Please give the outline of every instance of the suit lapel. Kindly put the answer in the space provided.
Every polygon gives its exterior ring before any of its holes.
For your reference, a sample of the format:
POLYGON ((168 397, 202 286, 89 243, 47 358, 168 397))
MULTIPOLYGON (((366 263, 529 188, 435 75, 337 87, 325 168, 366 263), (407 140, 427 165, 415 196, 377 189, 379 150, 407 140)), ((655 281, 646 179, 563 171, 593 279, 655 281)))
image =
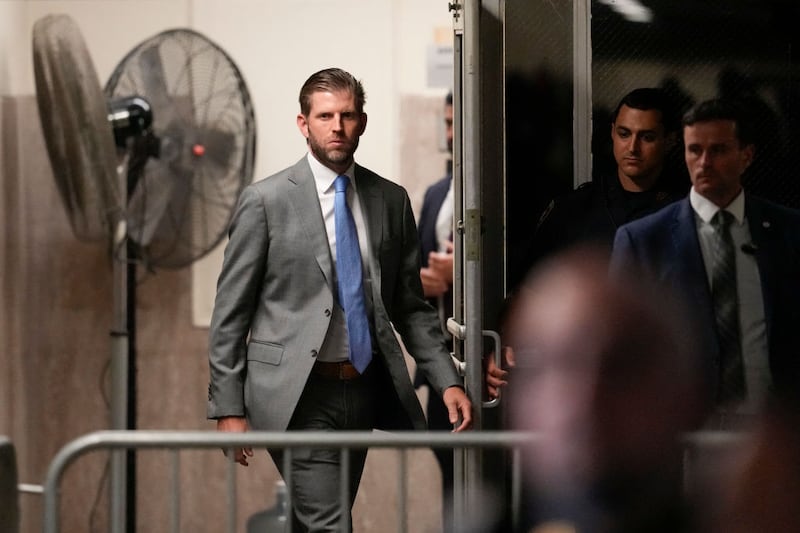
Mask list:
POLYGON ((680 278, 691 281, 691 292, 697 298, 706 300, 710 297, 705 266, 702 255, 696 229, 695 215, 688 198, 680 202, 677 206, 672 228, 673 242, 675 248, 673 257, 675 268, 685 270, 680 278))
POLYGON ((714 384, 713 398, 716 394, 719 350, 713 302, 696 228, 695 213, 687 197, 677 204, 676 213, 673 223, 674 256, 672 260, 674 267, 680 270, 676 273, 679 284, 684 285, 680 288, 689 298, 687 302, 695 311, 695 330, 702 352, 708 357, 704 360, 708 365, 707 369, 710 382, 714 384))
POLYGON ((752 242, 756 248, 755 255, 758 266, 764 304, 766 326, 769 338, 775 290, 778 290, 774 282, 776 278, 776 265, 773 260, 784 256, 784 250, 780 250, 780 242, 775 236, 781 233, 774 226, 774 222, 766 211, 763 204, 753 197, 745 196, 745 211, 752 242))
POLYGON ((302 226, 306 235, 310 251, 314 255, 327 284, 331 291, 334 292, 332 259, 324 221, 322 215, 313 175, 305 156, 294 167, 288 178, 290 183, 289 192, 289 199, 296 213, 296 218, 302 226))
POLYGON ((379 260, 382 241, 385 203, 383 197, 383 193, 376 183, 362 167, 356 164, 354 172, 361 208, 365 219, 366 229, 369 236, 368 245, 369 262, 373 296, 373 301, 379 301, 381 292, 381 269, 379 260))

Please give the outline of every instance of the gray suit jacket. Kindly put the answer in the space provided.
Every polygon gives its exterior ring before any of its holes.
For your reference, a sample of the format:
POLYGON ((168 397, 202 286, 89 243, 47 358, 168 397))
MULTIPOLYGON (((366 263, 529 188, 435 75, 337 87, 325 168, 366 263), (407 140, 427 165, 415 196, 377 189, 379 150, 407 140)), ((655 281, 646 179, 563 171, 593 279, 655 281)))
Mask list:
MULTIPOLYGON (((211 323, 209 349, 210 377, 207 417, 246 416, 253 430, 286 430, 329 326, 335 299, 334 266, 312 173, 305 156, 297 164, 245 188, 232 220, 211 323)), ((400 334, 407 349, 434 388, 441 393, 447 387, 461 384, 447 351, 435 311, 424 299, 419 277, 420 259, 416 227, 407 192, 401 187, 356 164, 354 175, 369 237, 369 264, 372 282, 373 322, 377 357, 373 360, 386 384, 386 398, 381 398, 381 429, 424 429, 425 423, 394 329, 400 334)))

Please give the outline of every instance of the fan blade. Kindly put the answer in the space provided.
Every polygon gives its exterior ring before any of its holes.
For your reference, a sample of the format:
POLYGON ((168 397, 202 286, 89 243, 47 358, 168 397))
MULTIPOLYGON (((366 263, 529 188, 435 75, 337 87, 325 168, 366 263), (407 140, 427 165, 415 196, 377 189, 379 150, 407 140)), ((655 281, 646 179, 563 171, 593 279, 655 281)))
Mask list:
POLYGON ((128 231, 131 238, 142 247, 148 246, 151 242, 164 217, 175 194, 176 184, 172 171, 165 165, 156 160, 149 160, 145 167, 145 175, 138 183, 129 200, 127 210, 128 231))
POLYGON ((33 30, 33 50, 37 100, 42 128, 54 176, 74 233, 80 240, 99 240, 111 235, 111 229, 121 215, 121 188, 117 176, 113 132, 107 118, 106 99, 100 87, 95 69, 79 29, 72 19, 65 15, 50 15, 36 21, 33 30))
POLYGON ((187 257, 191 257, 194 252, 191 232, 193 228, 192 221, 194 216, 192 212, 192 175, 191 170, 171 167, 165 173, 165 178, 170 181, 165 209, 158 217, 158 222, 154 229, 154 233, 147 247, 148 259, 156 264, 167 267, 181 267, 187 264, 187 257))
MULTIPOLYGON (((154 44, 141 51, 138 61, 138 66, 144 93, 154 109, 158 109, 159 115, 167 114, 171 108, 171 103, 160 48, 158 44, 154 44)), ((170 121, 162 121, 163 125, 170 121)))

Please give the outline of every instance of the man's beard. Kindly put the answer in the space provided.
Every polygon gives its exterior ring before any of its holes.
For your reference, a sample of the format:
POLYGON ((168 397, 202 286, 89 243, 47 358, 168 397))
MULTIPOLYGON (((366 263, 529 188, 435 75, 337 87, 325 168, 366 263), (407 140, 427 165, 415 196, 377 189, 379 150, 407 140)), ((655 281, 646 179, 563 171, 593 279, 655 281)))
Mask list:
POLYGON ((313 136, 309 136, 308 139, 310 149, 312 153, 318 160, 324 164, 327 163, 334 165, 339 165, 350 162, 358 145, 358 140, 354 141, 348 149, 338 149, 326 150, 313 136))

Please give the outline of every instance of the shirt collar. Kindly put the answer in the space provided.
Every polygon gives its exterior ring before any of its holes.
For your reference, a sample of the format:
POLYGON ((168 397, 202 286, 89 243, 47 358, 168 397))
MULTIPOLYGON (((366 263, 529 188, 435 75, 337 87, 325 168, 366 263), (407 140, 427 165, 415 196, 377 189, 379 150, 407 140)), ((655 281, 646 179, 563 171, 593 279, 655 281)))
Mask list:
MULTIPOLYGON (((333 191, 333 183, 339 174, 324 165, 309 151, 307 155, 307 159, 313 175, 319 195, 333 191)), ((350 180, 350 185, 353 191, 357 191, 354 175, 354 162, 343 174, 348 176, 350 180)))
MULTIPOLYGON (((705 222, 709 224, 711 220, 721 208, 708 199, 695 191, 693 186, 690 191, 689 198, 692 207, 697 214, 705 222)), ((745 197, 744 192, 742 189, 732 202, 724 209, 732 214, 739 225, 744 222, 745 206, 745 197)))

